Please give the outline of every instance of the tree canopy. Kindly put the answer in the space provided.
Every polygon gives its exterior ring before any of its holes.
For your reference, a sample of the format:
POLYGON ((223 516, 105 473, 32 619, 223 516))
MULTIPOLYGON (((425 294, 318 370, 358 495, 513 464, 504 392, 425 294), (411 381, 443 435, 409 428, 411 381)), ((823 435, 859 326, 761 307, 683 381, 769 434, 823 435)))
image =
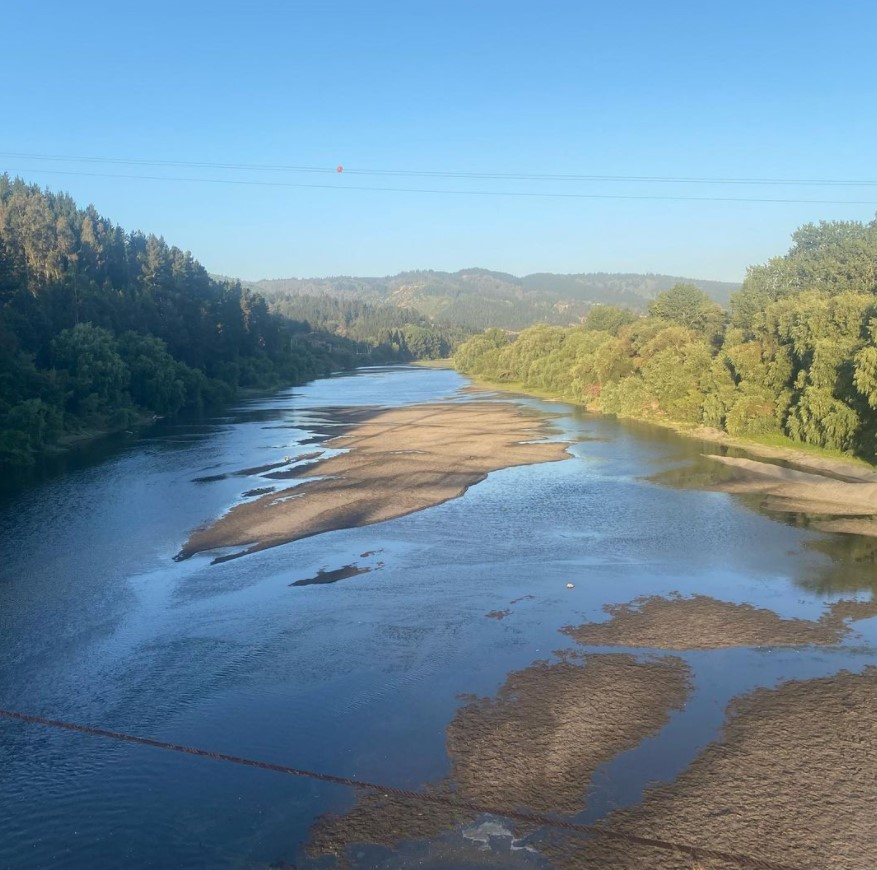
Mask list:
POLYGON ((447 354, 462 332, 434 330, 422 316, 403 316, 381 332, 371 325, 381 319, 364 303, 342 329, 326 313, 300 306, 286 310, 279 299, 270 307, 262 295, 236 281, 214 280, 190 254, 153 235, 124 231, 90 206, 81 210, 68 195, 51 193, 2 174, 0 178, 0 468, 28 464, 36 454, 66 434, 125 427, 144 416, 173 414, 230 399, 239 387, 259 388, 296 383, 368 360, 384 362, 447 354))
POLYGON ((454 360, 460 371, 556 393, 607 413, 716 428, 740 436, 782 434, 803 443, 850 452, 871 460, 877 454, 877 229, 877 222, 839 222, 808 224, 794 233, 791 251, 749 271, 741 290, 732 297, 728 315, 696 287, 683 282, 656 296, 646 316, 634 318, 610 307, 593 309, 580 325, 568 328, 532 327, 513 337, 476 337, 460 346, 454 360))

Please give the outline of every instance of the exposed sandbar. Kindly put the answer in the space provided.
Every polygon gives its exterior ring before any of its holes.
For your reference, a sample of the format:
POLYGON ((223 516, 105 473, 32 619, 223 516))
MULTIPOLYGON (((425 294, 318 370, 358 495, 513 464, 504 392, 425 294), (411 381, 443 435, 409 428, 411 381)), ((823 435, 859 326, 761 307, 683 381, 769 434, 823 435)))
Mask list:
POLYGON ((823 519, 816 519, 812 525, 825 531, 844 532, 877 536, 877 474, 867 470, 857 471, 854 466, 841 463, 833 464, 828 460, 812 461, 807 472, 751 459, 709 455, 709 459, 719 462, 733 470, 733 477, 708 488, 733 493, 755 493, 765 495, 764 507, 772 511, 810 514, 823 519))
POLYGON ((546 416, 530 413, 513 404, 476 402, 417 405, 374 412, 368 419, 362 413, 351 431, 331 440, 329 446, 350 451, 291 471, 295 477, 320 477, 240 505, 208 527, 194 531, 178 555, 179 560, 205 550, 235 547, 244 548, 238 556, 329 531, 377 523, 419 511, 459 496, 496 469, 566 459, 565 445, 557 442, 523 443, 547 436, 546 416))
POLYGON ((591 646, 618 646, 678 650, 839 644, 851 630, 846 621, 877 616, 877 601, 839 601, 829 606, 819 620, 784 619, 771 610, 719 600, 704 595, 696 595, 688 598, 655 596, 640 598, 626 604, 606 605, 603 610, 612 616, 607 622, 566 627, 562 631, 581 644, 591 646))
MULTIPOLYGON (((877 668, 869 667, 860 675, 844 673, 828 678, 788 682, 776 690, 760 689, 730 705, 722 741, 710 745, 674 783, 650 789, 641 805, 612 813, 604 823, 611 828, 642 836, 742 854, 786 865, 824 870, 864 870, 877 864, 877 668)), ((704 858, 698 861, 626 842, 621 844, 605 839, 572 838, 544 849, 556 867, 582 870, 623 868, 651 870, 738 870, 740 865, 704 858)))
POLYGON ((790 446, 771 446, 733 437, 722 431, 709 427, 698 427, 691 430, 680 430, 680 434, 701 440, 725 444, 752 456, 767 460, 777 460, 801 470, 859 482, 877 482, 877 468, 853 457, 847 458, 839 458, 827 456, 790 446))
MULTIPOLYGON (((622 654, 583 657, 553 664, 539 662, 526 669, 510 674, 495 699, 480 699, 460 709, 447 729, 447 748, 453 766, 447 779, 427 787, 426 792, 497 809, 524 809, 545 813, 574 814, 583 808, 591 778, 599 766, 658 731, 668 720, 670 712, 681 707, 690 692, 690 669, 681 659, 670 656, 643 662, 622 654)), ((428 839, 471 819, 473 814, 431 803, 372 795, 362 798, 346 815, 322 817, 314 826, 308 850, 311 854, 344 856, 351 844, 368 842, 392 846, 402 841, 428 839)))

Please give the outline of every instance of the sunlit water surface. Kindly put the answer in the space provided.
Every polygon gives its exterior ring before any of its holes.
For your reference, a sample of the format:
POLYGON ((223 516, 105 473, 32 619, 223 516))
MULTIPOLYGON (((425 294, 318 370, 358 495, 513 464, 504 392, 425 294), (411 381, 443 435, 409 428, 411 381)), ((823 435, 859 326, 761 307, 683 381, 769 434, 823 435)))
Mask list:
MULTIPOLYGON (((818 617, 826 600, 870 594, 875 550, 866 540, 815 534, 801 517, 766 518, 752 501, 690 487, 717 471, 699 455, 716 449, 649 426, 621 424, 561 404, 513 398, 557 415, 554 438, 569 441, 570 461, 499 471, 452 502, 380 525, 334 532, 212 566, 209 555, 173 562, 189 530, 222 514, 253 489, 282 483, 233 473, 314 449, 313 437, 336 434, 335 407, 468 399, 463 378, 451 371, 395 367, 339 376, 242 404, 221 418, 193 423, 167 423, 56 463, 28 485, 11 487, 0 502, 0 707, 414 789, 448 772, 443 732, 465 694, 493 694, 508 673, 572 644, 557 628, 604 617, 602 605, 646 594, 697 593, 770 607, 784 616, 818 617), (333 582, 291 584, 331 574, 350 564, 373 570, 333 582), (500 621, 485 614, 508 608, 511 615, 500 621)), ((348 808, 355 797, 343 787, 0 720, 0 868, 262 867, 309 863, 300 850, 317 815, 348 808)), ((860 636, 841 648, 683 653, 697 677, 693 698, 660 733, 597 772, 582 821, 638 799, 646 782, 670 780, 718 733, 728 699, 753 687, 874 664, 875 620, 859 624, 860 636)), ((361 866, 477 866, 480 858, 428 862, 429 844, 409 844, 397 855, 364 847, 361 866)))

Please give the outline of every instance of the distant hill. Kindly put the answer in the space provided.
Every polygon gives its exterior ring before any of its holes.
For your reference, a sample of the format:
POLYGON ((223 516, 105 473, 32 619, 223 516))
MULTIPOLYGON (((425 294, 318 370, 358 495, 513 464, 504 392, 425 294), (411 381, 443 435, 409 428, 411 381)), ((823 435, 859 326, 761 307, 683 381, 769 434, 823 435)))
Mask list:
POLYGON ((336 277, 301 279, 295 278, 241 282, 269 297, 276 295, 330 296, 376 303, 390 303, 398 307, 412 309, 436 321, 460 324, 479 330, 493 326, 511 329, 521 329, 540 321, 560 325, 575 323, 595 304, 616 304, 643 311, 657 294, 680 282, 693 283, 722 305, 727 307, 731 293, 739 289, 739 284, 654 274, 600 273, 568 274, 538 273, 522 277, 472 267, 453 273, 429 270, 405 272, 389 277, 336 277))

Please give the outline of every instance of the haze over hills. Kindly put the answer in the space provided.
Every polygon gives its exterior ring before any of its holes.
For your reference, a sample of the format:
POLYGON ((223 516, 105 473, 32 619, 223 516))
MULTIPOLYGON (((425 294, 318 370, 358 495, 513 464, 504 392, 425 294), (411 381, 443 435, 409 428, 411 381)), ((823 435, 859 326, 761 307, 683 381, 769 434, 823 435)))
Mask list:
POLYGON ((616 304, 644 312, 655 296, 681 282, 694 284, 723 306, 727 306, 732 293, 740 288, 739 284, 656 274, 608 273, 563 274, 537 273, 522 277, 471 267, 454 273, 428 270, 409 271, 386 277, 361 277, 293 278, 241 282, 268 296, 330 296, 373 303, 390 303, 400 308, 413 309, 436 321, 461 324, 479 330, 494 326, 510 329, 522 329, 539 321, 564 326, 576 322, 595 304, 616 304))

